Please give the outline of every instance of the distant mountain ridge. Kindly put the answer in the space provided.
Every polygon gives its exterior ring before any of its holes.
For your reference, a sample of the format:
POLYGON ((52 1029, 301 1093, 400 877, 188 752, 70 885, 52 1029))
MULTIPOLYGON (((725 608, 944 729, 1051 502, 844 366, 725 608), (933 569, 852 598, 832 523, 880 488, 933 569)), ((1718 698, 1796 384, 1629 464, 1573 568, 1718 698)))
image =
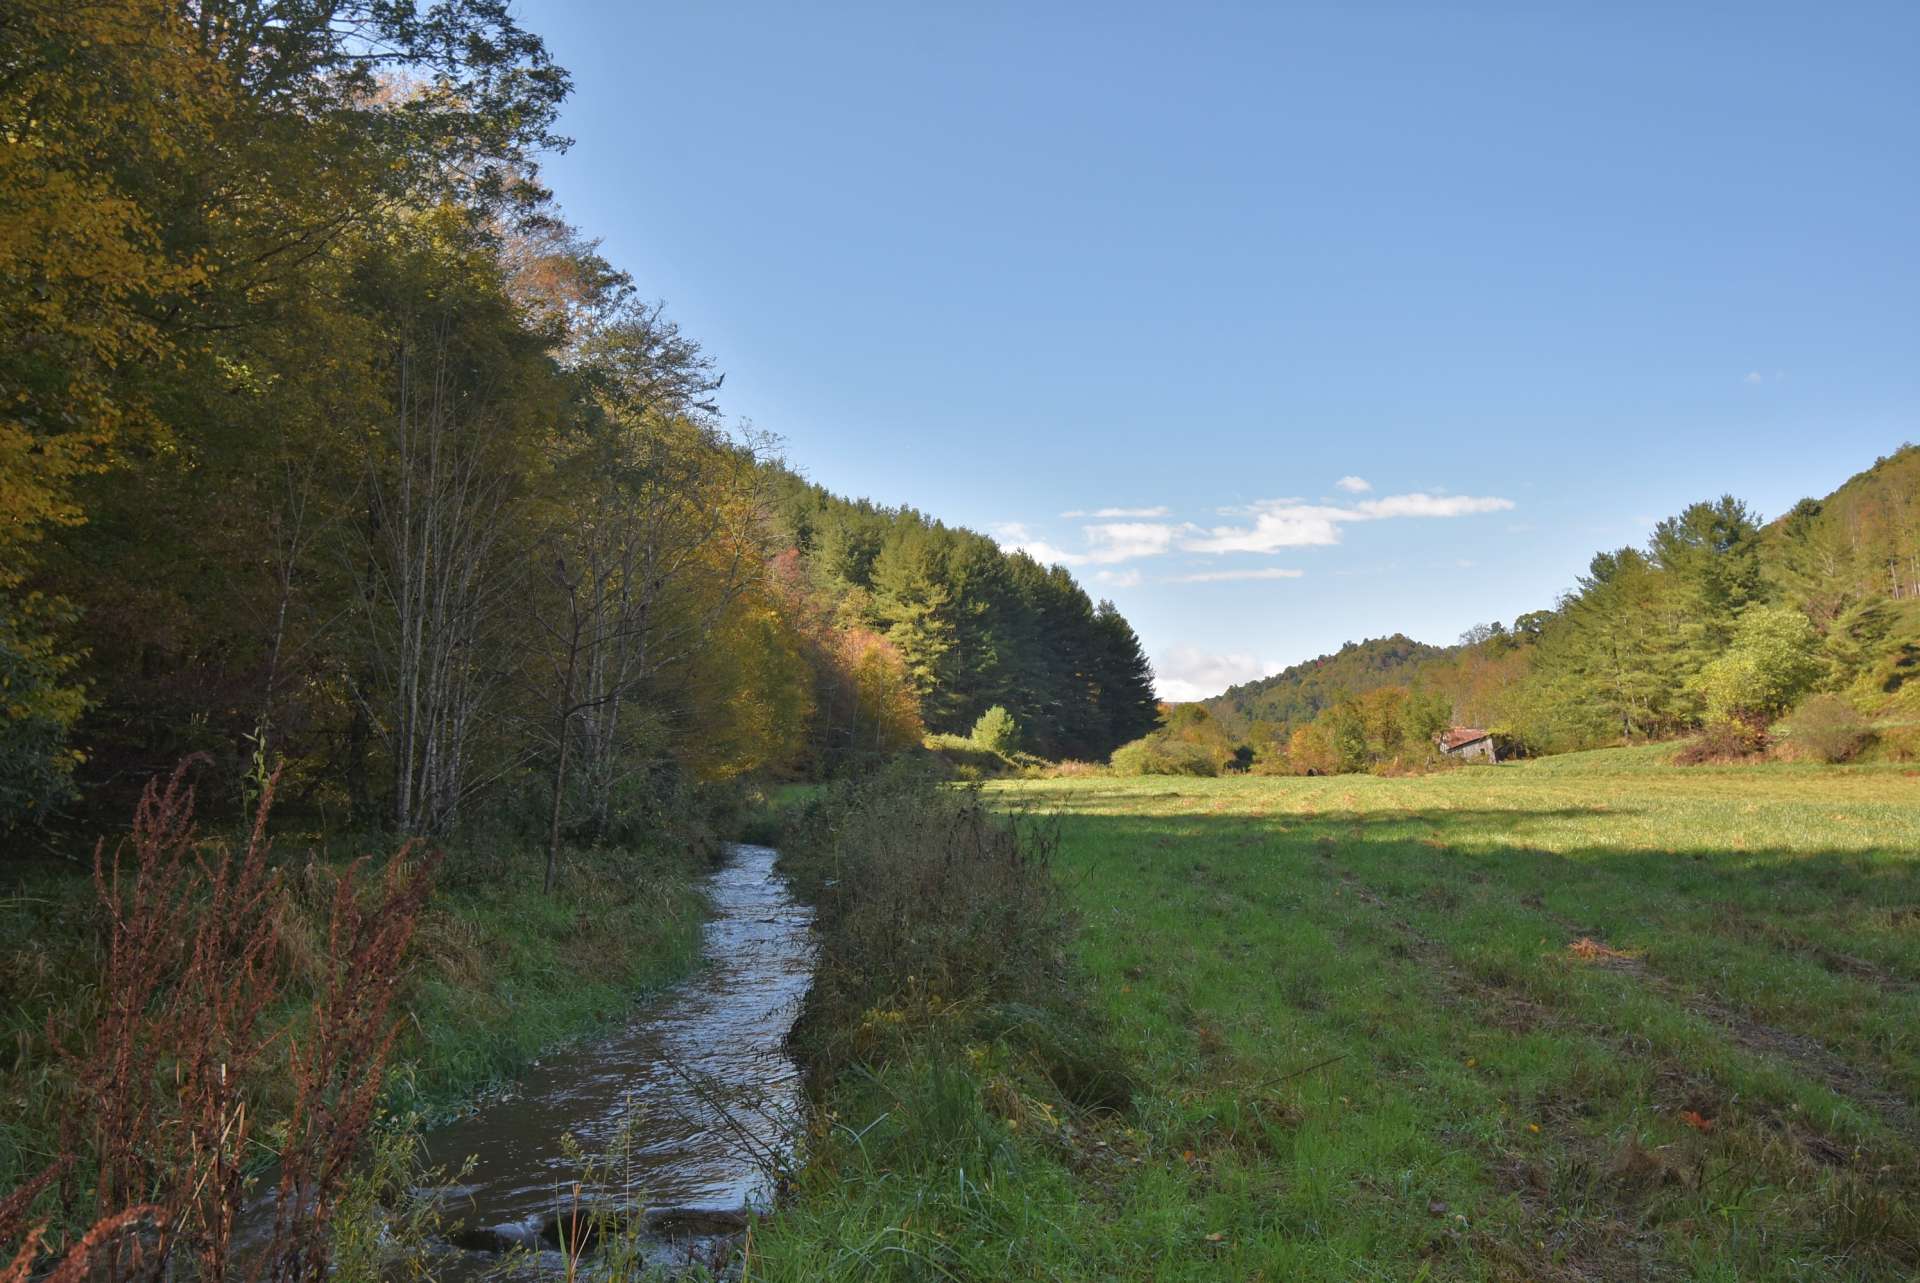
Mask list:
MULTIPOLYGON (((1784 603, 1804 612, 1822 636, 1824 661, 1836 666, 1834 685, 1865 681, 1875 693, 1892 694, 1920 667, 1920 446, 1903 445, 1821 497, 1804 499, 1748 536, 1760 580, 1757 601, 1784 603)), ((1454 698, 1456 716, 1480 718, 1478 726, 1521 717, 1504 694, 1536 667, 1534 644, 1566 629, 1583 596, 1621 565, 1649 566, 1653 552, 1627 549, 1597 557, 1588 577, 1551 607, 1520 616, 1511 627, 1489 624, 1454 646, 1433 646, 1398 634, 1348 643, 1340 649, 1198 702, 1233 735, 1246 736, 1259 722, 1278 727, 1303 727, 1339 700, 1391 685, 1436 687, 1454 698)), ((1591 678, 1563 654, 1559 662, 1576 685, 1591 678)), ((1630 613, 1605 624, 1618 632, 1635 626, 1630 613)))
POLYGON ((1297 664, 1274 675, 1231 687, 1222 694, 1200 702, 1213 716, 1240 730, 1259 721, 1299 725, 1312 721, 1320 711, 1346 696, 1409 680, 1414 670, 1431 661, 1447 657, 1460 648, 1429 645, 1397 633, 1390 636, 1347 643, 1339 651, 1297 664))

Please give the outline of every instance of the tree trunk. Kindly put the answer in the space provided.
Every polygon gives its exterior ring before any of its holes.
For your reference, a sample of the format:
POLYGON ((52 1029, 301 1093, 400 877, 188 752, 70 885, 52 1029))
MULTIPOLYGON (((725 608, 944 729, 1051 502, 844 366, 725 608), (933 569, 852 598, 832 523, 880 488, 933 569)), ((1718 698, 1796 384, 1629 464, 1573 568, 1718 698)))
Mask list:
POLYGON ((570 740, 569 727, 570 718, 563 716, 559 728, 559 743, 553 777, 550 804, 550 823, 543 890, 549 896, 554 892, 557 882, 558 853, 560 842, 566 770, 570 740))

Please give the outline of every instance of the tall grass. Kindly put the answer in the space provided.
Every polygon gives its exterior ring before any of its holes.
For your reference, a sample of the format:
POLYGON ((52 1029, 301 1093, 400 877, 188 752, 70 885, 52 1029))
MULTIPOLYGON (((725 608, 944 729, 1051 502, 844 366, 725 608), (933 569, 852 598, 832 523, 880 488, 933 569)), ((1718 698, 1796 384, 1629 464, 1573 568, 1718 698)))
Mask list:
POLYGON ((789 828, 785 861, 789 874, 819 904, 821 962, 793 1039, 813 1085, 817 1108, 802 1167, 785 1210, 756 1230, 746 1268, 754 1279, 1006 1277, 1010 1258, 1040 1227, 1016 1181, 1027 1146, 1066 1144, 1079 1130, 1114 1125, 1131 1107, 1134 1081, 1087 1002, 1070 951, 1075 922, 1054 870, 1058 836, 1050 823, 995 813, 976 790, 943 787, 923 771, 904 765, 871 779, 838 785, 789 828))
MULTIPOLYGON (((381 1110, 430 1122, 497 1081, 508 1079, 547 1048, 616 1020, 642 995, 684 975, 697 962, 705 906, 695 887, 705 854, 676 839, 649 850, 568 850, 559 894, 540 894, 536 854, 529 848, 457 846, 414 922, 409 954, 389 989, 398 1023, 378 1098, 381 1110)), ((62 867, 23 867, 0 892, 0 1190, 16 1189, 63 1154, 62 1119, 73 1116, 82 1081, 74 1062, 57 1054, 54 1041, 87 1046, 111 996, 112 918, 88 879, 62 867)), ((258 1033, 280 1040, 276 1072, 256 1076, 247 1090, 253 1140, 242 1156, 245 1175, 255 1175, 298 1137, 289 1127, 301 1100, 300 1085, 285 1063, 286 1039, 311 1055, 316 1013, 335 977, 336 912, 344 893, 359 903, 353 869, 360 842, 341 838, 320 849, 282 840, 277 852, 260 846, 262 868, 278 888, 260 912, 231 914, 235 929, 266 932, 281 985, 258 1015, 258 1033)), ((34 1224, 53 1216, 47 1243, 58 1246, 85 1224, 76 1208, 92 1192, 94 1164, 85 1157, 63 1176, 66 1191, 44 1190, 33 1207, 34 1224), (62 1200, 77 1210, 60 1216, 62 1200)), ((181 857, 190 866, 228 842, 218 833, 197 840, 181 857)), ((189 893, 187 909, 206 899, 205 888, 189 893)))

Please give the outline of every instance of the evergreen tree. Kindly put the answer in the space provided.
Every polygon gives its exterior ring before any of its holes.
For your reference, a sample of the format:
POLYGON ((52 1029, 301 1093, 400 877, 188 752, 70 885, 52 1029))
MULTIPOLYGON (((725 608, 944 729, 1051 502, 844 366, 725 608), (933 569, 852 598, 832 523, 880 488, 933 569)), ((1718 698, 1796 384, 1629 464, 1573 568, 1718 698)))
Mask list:
POLYGON ((1102 600, 1096 609, 1094 623, 1098 644, 1093 670, 1101 721, 1101 737, 1108 749, 1149 733, 1160 719, 1151 666, 1135 632, 1111 601, 1102 600))

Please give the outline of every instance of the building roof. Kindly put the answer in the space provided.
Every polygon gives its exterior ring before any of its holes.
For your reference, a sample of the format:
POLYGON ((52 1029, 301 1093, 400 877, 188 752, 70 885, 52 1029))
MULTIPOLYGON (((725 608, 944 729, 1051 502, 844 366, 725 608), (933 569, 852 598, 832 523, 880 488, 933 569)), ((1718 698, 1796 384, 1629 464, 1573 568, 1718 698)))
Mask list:
POLYGON ((1440 746, 1449 751, 1456 750, 1475 741, 1489 737, 1490 732, 1483 729, 1460 727, 1454 727, 1443 733, 1439 738, 1440 746))

